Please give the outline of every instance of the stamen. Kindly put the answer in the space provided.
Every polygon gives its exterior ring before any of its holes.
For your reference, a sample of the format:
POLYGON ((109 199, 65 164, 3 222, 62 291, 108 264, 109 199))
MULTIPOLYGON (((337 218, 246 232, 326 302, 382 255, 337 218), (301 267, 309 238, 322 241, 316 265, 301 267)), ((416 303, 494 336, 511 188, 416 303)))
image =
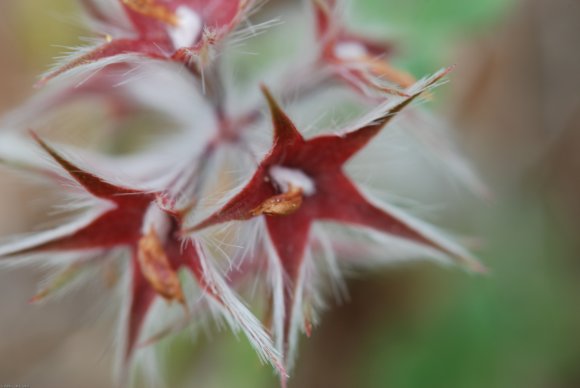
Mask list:
POLYGON ((122 0, 122 3, 132 10, 143 15, 156 19, 170 25, 175 26, 179 26, 179 19, 177 15, 167 7, 163 5, 158 3, 157 0, 122 0))
POLYGON ((177 274, 171 266, 162 244, 153 226, 147 234, 140 239, 138 246, 138 261, 143 275, 157 293, 168 301, 172 301, 176 300, 180 303, 185 305, 185 301, 179 278, 177 274))
POLYGON ((301 207, 303 200, 303 192, 301 188, 294 186, 290 186, 288 192, 269 198, 250 212, 252 216, 266 215, 273 216, 283 216, 293 214, 301 207))

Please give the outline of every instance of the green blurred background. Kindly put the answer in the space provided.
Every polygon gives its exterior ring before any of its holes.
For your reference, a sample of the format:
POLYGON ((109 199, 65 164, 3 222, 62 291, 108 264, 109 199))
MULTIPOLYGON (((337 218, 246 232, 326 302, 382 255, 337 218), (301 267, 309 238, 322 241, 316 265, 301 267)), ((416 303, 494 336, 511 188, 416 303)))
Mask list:
MULTIPOLYGON (((427 264, 401 267, 349 281, 351 300, 328 311, 310 339, 301 341, 300 358, 290 387, 368 388, 385 387, 505 388, 518 387, 580 387, 580 257, 580 98, 580 53, 576 42, 580 32, 580 2, 571 0, 530 1, 484 0, 356 0, 350 21, 361 30, 401 42, 396 63, 419 76, 451 63, 458 64, 439 108, 458 125, 461 144, 492 188, 495 199, 486 203, 474 198, 453 196, 453 204, 443 211, 445 223, 483 237, 479 255, 492 271, 487 277, 473 276, 456 269, 444 269, 427 264)), ((102 342, 110 337, 111 325, 86 319, 81 323, 73 319, 78 302, 68 298, 63 308, 45 307, 33 314, 24 302, 33 292, 35 278, 18 272, 14 275, 1 274, 5 312, 0 319, 0 328, 14 335, 0 338, 0 383, 30 384, 34 387, 63 386, 110 386, 110 356, 102 342), (66 329, 34 329, 26 333, 19 323, 32 317, 47 321, 53 327, 63 324, 66 329), (59 315, 53 320, 46 320, 47 313, 59 315), (15 278, 24 284, 14 288, 15 278)), ((8 111, 33 92, 30 85, 63 49, 54 45, 77 45, 80 30, 73 17, 77 9, 74 0, 5 0, 0 5, 0 51, 1 111, 8 111)), ((227 334, 214 334, 209 340, 203 334, 193 343, 186 334, 160 344, 166 374, 170 376, 170 387, 275 387, 276 380, 269 368, 260 366, 247 342, 227 334)), ((15 180, 2 175, 1 196, 14 195, 15 180)), ((80 300, 93 300, 91 295, 80 295, 80 300)), ((14 231, 14 225, 1 230, 14 231)))

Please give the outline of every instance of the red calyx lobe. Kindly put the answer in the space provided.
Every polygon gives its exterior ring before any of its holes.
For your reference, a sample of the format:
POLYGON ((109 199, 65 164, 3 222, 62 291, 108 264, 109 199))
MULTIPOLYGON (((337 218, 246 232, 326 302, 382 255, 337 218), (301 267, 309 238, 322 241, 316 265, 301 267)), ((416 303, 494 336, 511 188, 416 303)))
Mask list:
POLYGON ((114 185, 72 164, 33 134, 40 145, 74 179, 90 194, 111 203, 111 207, 94 216, 88 223, 72 225, 76 230, 64 229, 58 233, 51 233, 40 242, 33 240, 23 248, 5 249, 4 257, 47 251, 75 251, 107 249, 117 247, 128 247, 131 251, 131 294, 128 317, 125 362, 129 362, 135 348, 145 319, 154 299, 158 295, 169 301, 185 302, 177 272, 184 268, 189 270, 206 296, 218 303, 233 320, 232 326, 243 330, 262 357, 272 363, 284 377, 286 372, 267 334, 243 304, 238 301, 235 294, 205 256, 198 243, 190 239, 183 240, 181 232, 183 228, 183 213, 166 207, 171 201, 165 193, 150 193, 114 185))
MULTIPOLYGON (((212 44, 221 39, 236 26, 242 16, 252 5, 253 1, 236 0, 119 0, 136 32, 136 36, 111 37, 107 35, 108 41, 92 50, 80 55, 48 74, 40 80, 37 86, 41 86, 50 80, 74 68, 108 58, 123 54, 136 54, 155 59, 163 59, 179 62, 189 67, 194 52, 201 49, 203 45, 208 43, 212 44), (169 31, 173 28, 196 28, 200 31, 193 31, 193 41, 187 43, 184 47, 178 46, 171 36, 169 31), (183 6, 192 13, 188 16, 194 18, 199 17, 199 27, 192 20, 186 21, 193 25, 188 26, 179 18, 178 11, 183 6), (205 43, 200 40, 205 30, 211 30, 215 35, 205 43)), ((89 14, 97 20, 106 24, 114 25, 114 21, 102 20, 106 17, 91 0, 84 0, 83 3, 89 14)))
MULTIPOLYGON (((56 237, 50 241, 27 248, 14 253, 12 255, 48 251, 76 251, 122 247, 129 247, 132 253, 131 266, 131 299, 129 309, 126 350, 126 362, 131 358, 145 318, 149 309, 158 293, 149 279, 144 276, 138 257, 139 251, 139 242, 144 236, 142 231, 146 215, 151 206, 157 206, 156 202, 162 194, 141 191, 111 184, 97 176, 78 167, 64 158, 51 147, 33 133, 36 140, 43 149, 74 179, 89 193, 98 198, 111 202, 112 207, 98 215, 90 222, 69 234, 56 237)), ((184 244, 180 236, 181 219, 178 213, 165 212, 162 213, 169 225, 165 236, 158 236, 163 240, 162 249, 167 258, 170 268, 174 273, 183 268, 189 269, 204 289, 205 282, 199 260, 198 252, 189 240, 184 244)))
POLYGON ((365 94, 364 87, 391 94, 402 95, 400 91, 380 84, 384 80, 403 88, 411 86, 415 81, 414 77, 407 73, 393 67, 388 63, 387 59, 393 52, 393 43, 374 40, 351 32, 342 24, 336 9, 337 5, 335 0, 312 0, 315 14, 317 38, 321 45, 321 60, 333 66, 338 76, 360 93, 365 94))
MULTIPOLYGON (((309 195, 305 195, 300 209, 288 215, 266 216, 265 221, 269 235, 286 275, 284 343, 288 346, 289 328, 292 317, 292 309, 296 285, 299 279, 312 223, 317 220, 331 221, 371 228, 425 245, 452 256, 456 255, 394 215, 372 204, 356 187, 343 171, 343 165, 360 150, 400 111, 421 94, 422 90, 396 104, 375 122, 343 135, 325 135, 305 140, 265 88, 264 92, 271 111, 274 130, 274 143, 270 151, 261 162, 252 178, 242 190, 220 209, 190 230, 197 230, 228 221, 249 219, 252 215, 252 211, 269 198, 281 194, 280 186, 270 172, 273 167, 278 166, 301 172, 312 181, 315 190, 309 195)), ((425 87, 431 86, 448 72, 444 71, 429 80, 425 87)))
POLYGON ((336 59, 334 50, 337 44, 342 43, 356 43, 361 45, 371 57, 381 57, 392 54, 393 48, 392 44, 388 42, 379 42, 353 33, 349 31, 344 27, 336 14, 336 0, 312 0, 316 19, 316 31, 317 37, 323 44, 323 53, 326 58, 330 60, 336 59))

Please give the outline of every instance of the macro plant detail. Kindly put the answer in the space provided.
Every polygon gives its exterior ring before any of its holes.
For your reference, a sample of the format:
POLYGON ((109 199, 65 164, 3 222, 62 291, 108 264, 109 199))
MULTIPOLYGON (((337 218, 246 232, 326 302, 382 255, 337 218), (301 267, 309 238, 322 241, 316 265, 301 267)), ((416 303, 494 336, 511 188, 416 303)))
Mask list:
POLYGON ((388 42, 379 42, 350 32, 343 24, 341 20, 340 9, 335 0, 314 1, 314 8, 316 20, 316 35, 321 44, 321 50, 320 61, 329 64, 338 77, 342 78, 356 90, 360 91, 364 95, 372 95, 373 91, 381 93, 403 94, 395 88, 409 88, 416 80, 408 73, 393 67, 386 59, 392 52, 394 47, 388 42))
MULTIPOLYGON (((434 90, 453 69, 448 67, 416 81, 410 74, 389 64, 394 45, 351 32, 345 21, 344 4, 334 0, 306 0, 310 26, 304 50, 288 59, 289 65, 258 73, 249 87, 235 81, 236 68, 228 58, 242 42, 276 28, 280 21, 253 23, 265 2, 248 0, 81 0, 91 27, 103 38, 98 43, 74 52, 40 79, 41 91, 13 115, 12 129, 2 132, 2 141, 20 152, 1 152, 1 162, 21 173, 40 177, 70 193, 75 200, 68 202, 73 221, 0 245, 1 265, 53 264, 57 271, 31 300, 36 303, 60 292, 93 267, 111 267, 129 281, 119 285, 127 296, 120 361, 123 379, 128 377, 138 355, 169 335, 212 317, 225 320, 234 331, 243 331, 261 359, 272 364, 284 387, 291 375, 300 331, 310 335, 331 289, 341 292, 343 267, 419 258, 459 264, 471 272, 485 272, 484 266, 452 238, 401 209, 373 197, 347 168, 398 121, 419 124, 427 116, 416 103, 421 97, 434 98, 434 90), (23 125, 23 115, 38 118, 88 95, 105 101, 111 115, 101 124, 109 144, 120 145, 127 119, 151 111, 170 119, 178 130, 119 156, 54 144, 50 132, 23 125), (291 100, 317 108, 322 116, 330 111, 321 93, 329 91, 357 104, 356 117, 340 123, 340 129, 320 127, 313 137, 299 124, 291 100), (146 330, 156 304, 179 305, 180 318, 165 322, 162 331, 146 330), (23 158, 41 152, 44 158, 23 158), (353 231, 369 241, 350 237, 353 231), (263 97, 257 98, 260 83, 263 97)), ((464 159, 451 149, 427 149, 472 191, 482 193, 482 187, 464 159)))

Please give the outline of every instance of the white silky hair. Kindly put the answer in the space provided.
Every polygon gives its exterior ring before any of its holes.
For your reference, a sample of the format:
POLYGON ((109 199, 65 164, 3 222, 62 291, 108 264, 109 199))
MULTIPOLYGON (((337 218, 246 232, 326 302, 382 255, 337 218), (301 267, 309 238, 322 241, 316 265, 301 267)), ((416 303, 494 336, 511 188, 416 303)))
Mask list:
MULTIPOLYGON (((173 176, 167 172, 188 160, 190 148, 186 143, 192 138, 197 138, 196 134, 188 135, 194 131, 189 131, 178 136, 171 137, 163 142, 134 154, 115 156, 109 156, 68 145, 53 145, 63 157, 85 170, 112 184, 144 191, 158 191, 166 188, 168 182, 173 176)), ((54 181, 47 173, 51 173, 62 178, 68 188, 87 197, 91 196, 64 169, 34 143, 17 132, 6 132, 0 135, 0 140, 7 140, 0 143, 0 161, 11 167, 28 172, 42 178, 46 181, 54 181)))
POLYGON ((485 199, 490 199, 493 195, 488 187, 473 165, 467 159, 458 145, 455 136, 459 132, 450 123, 441 118, 436 116, 431 112, 425 109, 418 109, 411 111, 407 120, 401 120, 399 124, 411 133, 429 152, 426 153, 426 157, 435 162, 435 166, 439 166, 449 172, 448 176, 452 181, 456 181, 465 186, 471 191, 479 197, 485 199))
POLYGON ((132 301, 132 291, 131 293, 133 272, 131 260, 134 258, 127 257, 122 266, 121 272, 122 276, 116 288, 117 297, 121 302, 119 309, 119 317, 117 321, 117 328, 113 340, 115 347, 113 374, 115 380, 121 384, 126 384, 130 376, 132 371, 127 369, 128 366, 125 361, 125 357, 127 346, 128 325, 130 314, 130 308, 132 301))
MULTIPOLYGON (((283 23, 279 18, 274 18, 255 24, 254 24, 247 20, 246 21, 244 26, 238 29, 229 35, 226 41, 226 47, 229 49, 238 50, 241 48, 243 48, 247 40, 254 38, 268 31, 272 28, 283 23)), ((247 52, 243 52, 241 53, 252 54, 247 52)))
POLYGON ((245 305, 235 294, 210 259, 206 258, 204 250, 200 244, 195 242, 196 248, 198 252, 204 278, 213 294, 219 296, 220 302, 216 301, 209 295, 208 298, 212 304, 221 310, 233 331, 236 332, 241 329, 246 335, 252 345, 256 350, 262 361, 267 361, 272 364, 280 374, 285 375, 284 368, 280 353, 274 347, 269 336, 266 332, 261 324, 245 305))
POLYGON ((454 264, 448 255, 410 240, 369 228, 365 228, 355 225, 324 223, 323 226, 330 245, 336 256, 341 273, 346 278, 352 277, 356 273, 362 270, 369 271, 384 267, 406 266, 421 262, 431 262, 448 267, 454 264))
MULTIPOLYGON (((141 156, 137 155, 119 159, 104 157, 98 154, 69 146, 49 144, 60 156, 80 169, 94 175, 101 180, 115 186, 146 192, 153 192, 159 185, 159 176, 151 173, 159 162, 159 158, 148 159, 146 154, 141 156)), ((111 204, 110 201, 98 199, 91 194, 57 162, 43 150, 36 146, 49 168, 61 177, 66 184, 66 188, 82 198, 92 199, 96 201, 111 204)), ((125 194, 129 196, 134 194, 125 194)))
MULTIPOLYGON (((240 143, 226 144, 215 152, 209 170, 203 189, 199 194, 200 200, 195 210, 188 218, 186 224, 191 226, 204 219, 225 205, 231 199, 237 195, 249 181, 254 174, 258 161, 261 160, 261 156, 256 156, 253 151, 246 151, 240 143)), ((267 152, 267 149, 265 146, 262 150, 263 155, 267 152)))
POLYGON ((143 60, 135 70, 131 71, 130 76, 117 86, 126 88, 130 96, 136 101, 147 107, 162 112, 177 121, 183 128, 191 130, 196 129, 199 136, 209 131, 217 125, 209 105, 197 87, 199 83, 192 75, 188 74, 182 66, 178 64, 152 60, 143 60), (201 129, 205 127, 205 132, 201 129))
POLYGON ((436 72, 431 76, 427 76, 421 79, 408 88, 402 91, 410 97, 394 96, 358 119, 353 122, 344 129, 345 133, 370 125, 379 121, 393 109, 411 97, 417 96, 440 85, 446 81, 439 80, 442 76, 449 72, 449 68, 443 68, 436 72))
POLYGON ((363 163, 380 167, 376 172, 394 172, 401 174, 405 164, 411 163, 424 166, 425 173, 436 173, 441 181, 445 181, 446 185, 450 183, 460 190, 467 189, 480 198, 487 199, 493 196, 474 167, 467 159, 458 146, 456 136, 457 132, 445 121, 436 117, 428 108, 421 105, 422 100, 420 100, 401 112, 396 120, 388 124, 365 149, 353 158, 357 161, 348 166, 350 170, 359 167, 364 170, 363 163), (396 163, 403 163, 398 172, 396 163))
MULTIPOLYGON (((213 116, 208 114, 207 105, 189 81, 191 77, 179 72, 172 73, 170 65, 148 63, 134 69, 130 78, 115 87, 121 88, 144 106, 153 108, 164 113, 181 124, 183 131, 167 138, 138 153, 124 156, 106 157, 72 147, 67 147, 92 162, 90 170, 95 170, 95 167, 106 167, 101 170, 109 170, 106 174, 96 174, 106 176, 112 181, 121 182, 133 182, 135 188, 141 188, 145 190, 164 189, 175 170, 178 174, 187 169, 193 161, 191 155, 200 154, 205 146, 216 133, 216 124, 213 116), (159 90, 167 90, 166 86, 170 88, 171 92, 159 94, 159 90), (190 105, 193 100, 195 109, 190 109, 190 105), (121 175, 121 179, 116 179, 112 175, 121 175), (176 165, 181 165, 177 170, 176 165), (196 116, 196 120, 190 119, 196 116)), ((16 131, 7 131, 5 136, 9 140, 0 144, 0 159, 4 153, 7 160, 14 154, 24 154, 23 150, 30 148, 23 139, 15 135, 16 131)), ((36 101, 27 109, 22 109, 28 113, 43 107, 42 101, 36 101)), ((69 80, 67 87, 74 93, 74 84, 69 80)), ((16 117, 21 116, 23 112, 17 112, 16 117)), ((27 158, 26 164, 34 158, 27 158)))
POLYGON ((263 245, 264 237, 267 232, 263 220, 260 218, 255 218, 245 222, 243 226, 239 222, 238 225, 239 226, 235 242, 243 247, 237 252, 237 257, 234 256, 233 261, 236 266, 241 265, 242 261, 259 256, 263 245))
POLYGON ((28 167, 32 170, 47 168, 57 171, 57 167, 47 162, 47 158, 45 154, 39 152, 38 147, 32 146, 30 139, 26 139, 22 133, 18 130, 8 129, 0 130, 0 161, 8 165, 28 167))
MULTIPOLYGON (((435 154, 437 151, 417 138, 418 136, 410 126, 412 116, 420 111, 415 107, 411 107, 402 113, 400 119, 390 124, 388 131, 381 131, 365 149, 355 155, 345 166, 345 171, 348 176, 355 178, 357 183, 364 186, 374 197, 386 202, 410 208, 421 217, 436 217, 457 207, 457 201, 471 193, 472 198, 488 198, 485 185, 481 185, 476 172, 472 169, 468 162, 464 163, 461 153, 454 154, 451 150, 443 154, 435 154)), ((452 141, 450 138, 441 142, 452 141)))
POLYGON ((37 285, 36 295, 30 300, 35 304, 55 303, 80 289, 94 284, 99 275, 98 260, 107 253, 99 249, 87 252, 79 253, 72 253, 67 256, 57 255, 44 255, 42 262, 39 261, 35 267, 44 274, 42 279, 37 285), (66 279, 61 278, 66 275, 66 279))
POLYGON ((365 104, 360 101, 359 97, 343 84, 336 84, 311 93, 301 98, 291 101, 285 106, 285 110, 298 129, 306 139, 319 135, 332 134, 339 134, 343 132, 343 128, 366 112, 368 109, 365 104))
POLYGON ((280 258, 270 238, 266 236, 266 245, 268 260, 268 267, 267 276, 273 298, 272 319, 275 343, 280 353, 284 354, 284 362, 287 372, 291 372, 294 366, 298 347, 299 334, 305 331, 305 323, 304 306, 308 305, 311 323, 316 324, 318 320, 317 312, 326 307, 320 292, 321 287, 321 275, 314 262, 310 248, 307 246, 298 277, 295 284, 289 285, 290 280, 284 272, 280 258), (294 298, 290 311, 291 317, 284 316, 286 309, 284 295, 284 291, 287 286, 292 286, 294 291, 294 298), (284 329, 285 321, 290 318, 290 326, 288 338, 284 338, 284 329), (289 348, 285 349, 286 345, 285 340, 289 348))
POLYGON ((159 145, 159 149, 146 149, 138 153, 118 156, 108 156, 68 146, 67 149, 74 150, 73 154, 82 159, 84 165, 90 165, 88 171, 114 184, 129 188, 146 192, 160 191, 166 188, 173 175, 168 172, 172 172, 176 165, 183 162, 185 152, 184 147, 172 147, 173 138, 159 145))
POLYGON ((298 340, 301 329, 303 329, 304 319, 303 303, 304 303, 307 275, 310 266, 311 258, 309 254, 309 250, 307 250, 303 259, 304 261, 302 265, 296 282, 293 286, 294 288, 294 296, 293 305, 291 306, 290 329, 288 335, 288 351, 285 357, 285 364, 288 371, 292 371, 296 359, 298 340))
MULTIPOLYGON (((70 236, 88 225, 103 214, 113 209, 116 205, 109 201, 100 199, 90 194, 66 171, 52 158, 44 153, 39 157, 45 160, 42 168, 62 178, 62 182, 70 192, 68 201, 60 206, 59 212, 77 212, 82 210, 81 214, 76 216, 70 221, 46 230, 26 235, 14 236, 0 246, 0 265, 20 265, 33 262, 38 258, 47 254, 40 254, 33 252, 20 255, 21 251, 32 249, 38 246, 70 236)), ((120 182, 126 183, 129 179, 124 176, 120 178, 120 170, 116 170, 117 179, 107 179, 114 185, 116 180, 123 187, 127 187, 120 182)), ((83 163, 74 160, 73 163, 83 170, 91 172, 93 168, 85 168, 83 163)), ((66 152, 57 151, 67 160, 71 160, 66 152)), ((36 146, 34 152, 41 153, 40 147, 36 146)), ((24 149, 32 147, 28 144, 24 149)))
MULTIPOLYGON (((215 136, 217 125, 201 95, 192 84, 192 77, 180 71, 174 71, 180 68, 173 64, 163 64, 153 61, 138 65, 125 73, 127 78, 121 83, 111 86, 138 104, 138 109, 164 115, 172 120, 173 126, 177 125, 178 130, 162 139, 157 139, 135 154, 106 157, 70 147, 76 153, 94 161, 96 166, 106 165, 116 172, 120 167, 138 181, 153 180, 154 171, 165 171, 156 178, 169 180, 167 171, 180 173, 192 163, 192 155, 200 154, 207 143, 215 136), (176 164, 182 165, 176 170, 176 164), (161 89, 167 93, 159 93, 161 89)), ((22 167, 37 163, 35 154, 22 133, 24 129, 39 126, 38 121, 50 119, 50 109, 54 104, 54 99, 74 95, 77 81, 73 75, 62 82, 50 83, 41 92, 7 115, 0 124, 3 130, 0 134, 0 159, 18 162, 22 167)), ((117 76, 107 74, 106 82, 115 82, 117 76)), ((154 188, 163 188, 163 182, 159 182, 154 188)), ((68 97, 67 102, 72 105, 73 99, 68 97)), ((88 96, 83 96, 88 101, 88 96)))
POLYGON ((71 255, 76 257, 78 254, 58 252, 41 252, 19 253, 22 251, 34 248, 38 246, 73 234, 90 223, 104 211, 99 210, 97 211, 89 212, 72 222, 41 232, 25 235, 12 236, 9 240, 0 245, 0 266, 6 266, 10 267, 34 264, 44 261, 60 261, 59 256, 63 257, 62 261, 66 262, 69 261, 66 257, 71 255))
POLYGON ((323 262, 320 266, 327 275, 331 290, 331 291, 336 302, 340 303, 349 298, 348 290, 342 269, 337 255, 333 246, 333 241, 331 235, 322 224, 317 223, 312 226, 312 240, 317 242, 320 246, 320 255, 316 255, 312 253, 313 257, 321 256, 323 262))
POLYGON ((309 303, 312 321, 315 325, 318 319, 316 314, 327 307, 321 292, 324 284, 322 277, 323 271, 327 271, 331 282, 335 282, 335 297, 339 301, 347 296, 346 286, 343 279, 343 273, 352 273, 361 269, 372 270, 380 266, 390 266, 408 264, 414 261, 433 261, 446 266, 453 264, 448 255, 415 242, 371 229, 357 226, 343 226, 338 228, 350 230, 347 234, 341 233, 337 235, 335 231, 329 230, 327 222, 314 225, 312 235, 312 240, 322 240, 322 256, 326 263, 315 263, 315 257, 309 248, 304 256, 304 263, 296 287, 296 296, 292 310, 292 316, 289 352, 285 361, 288 371, 292 370, 294 360, 297 349, 298 334, 303 327, 305 319, 303 307, 309 303), (338 242, 351 246, 353 242, 358 240, 361 248, 356 257, 336 254, 334 245, 338 242))
POLYGON ((274 341, 279 353, 284 355, 284 331, 285 309, 284 295, 285 287, 284 277, 285 275, 282 267, 280 258, 268 234, 266 237, 265 245, 268 261, 268 269, 267 273, 269 286, 272 294, 272 320, 274 341))
MULTIPOLYGON (((448 252, 443 252, 437 249, 402 238, 393 235, 368 228, 357 226, 363 230, 367 230, 377 241, 379 235, 389 236, 412 243, 413 245, 421 247, 424 256, 431 258, 439 262, 444 263, 452 262, 462 266, 467 270, 478 273, 486 272, 485 267, 480 263, 478 259, 474 256, 461 245, 447 234, 438 228, 413 216, 409 213, 384 201, 379 201, 372 197, 366 189, 359 187, 359 191, 363 194, 370 203, 386 212, 408 226, 412 228, 425 237, 433 241, 448 252)), ((389 239, 385 238, 381 240, 386 242, 385 247, 388 243, 389 239)))
MULTIPOLYGON (((170 351, 170 347, 165 349, 163 340, 169 336, 187 330, 191 336, 197 336, 201 330, 207 337, 212 337, 210 320, 217 326, 218 330, 223 328, 224 320, 236 333, 240 330, 248 335, 250 343, 256 346, 264 346, 264 333, 260 334, 252 328, 252 334, 247 331, 252 325, 259 325, 240 301, 236 301, 236 296, 225 288, 228 286, 218 279, 222 276, 209 260, 202 263, 204 273, 218 292, 224 291, 225 298, 221 301, 229 307, 225 308, 204 291, 189 272, 180 277, 186 299, 188 314, 184 314, 183 306, 175 304, 169 305, 160 298, 156 300, 148 314, 142 330, 135 354, 135 366, 147 381, 152 381, 152 387, 156 387, 163 382, 159 361, 164 351, 170 351), (256 338, 258 342, 253 342, 252 335, 256 338)), ((121 328, 126 327, 126 321, 121 320, 121 328)), ((270 357, 261 360, 273 361, 270 357)))
MULTIPOLYGON (((199 327, 204 323, 198 322, 193 322, 190 316, 186 316, 185 307, 177 303, 169 303, 160 297, 156 297, 148 313, 142 328, 140 337, 136 344, 135 354, 136 358, 136 363, 141 367, 144 380, 148 382, 153 388, 165 386, 166 379, 161 372, 163 370, 160 362, 161 352, 168 352, 162 345, 167 338, 172 335, 187 329, 188 335, 195 336, 199 327), (188 324, 166 332, 168 322, 180 322, 186 319, 188 324), (153 337, 159 337, 156 341, 149 343, 153 337), (160 336, 159 332, 166 335, 160 336)), ((200 292, 193 293, 189 289, 188 292, 184 292, 188 310, 199 296, 200 292)), ((179 278, 184 279, 184 275, 179 278)))
POLYGON ((233 113, 241 112, 258 107, 266 105, 257 85, 261 83, 266 85, 276 94, 282 90, 286 91, 291 86, 295 86, 296 80, 308 77, 310 73, 301 70, 298 78, 295 70, 303 68, 304 62, 313 63, 316 59, 316 47, 311 40, 306 38, 310 28, 295 7, 283 5, 283 12, 276 12, 276 15, 266 15, 266 21, 246 28, 233 34, 231 41, 226 42, 226 49, 220 57, 223 63, 224 85, 230 92, 226 104, 233 113), (296 47, 285 45, 283 53, 270 43, 283 40, 290 35, 295 36, 299 33, 305 39, 293 39, 297 43, 296 47), (259 58, 260 66, 245 66, 248 58, 254 59, 259 58), (239 42, 238 34, 244 35, 243 42, 239 42), (240 69, 244 69, 244 73, 240 75, 240 69))
MULTIPOLYGON (((199 332, 204 332, 209 337, 211 333, 210 322, 210 314, 213 314, 212 307, 204 296, 204 292, 197 283, 190 272, 182 269, 180 273, 181 284, 186 301, 186 306, 179 306, 179 308, 171 310, 172 314, 167 316, 164 313, 158 314, 153 313, 154 318, 152 325, 144 334, 144 339, 141 343, 142 346, 153 346, 159 344, 163 344, 165 339, 173 335, 184 332, 190 335, 192 338, 197 336, 199 332)), ((220 324, 221 317, 217 313, 214 317, 217 324, 220 324)))
MULTIPOLYGON (((157 354, 158 348, 155 344, 143 344, 142 340, 148 340, 151 333, 157 333, 166 322, 178 320, 183 316, 183 306, 174 303, 170 304, 156 296, 142 323, 140 332, 135 344, 130 364, 125 363, 125 357, 127 342, 129 317, 132 300, 132 259, 127 255, 122 273, 124 274, 116 289, 118 293, 117 298, 121 300, 121 304, 115 339, 115 355, 114 372, 115 380, 122 386, 133 380, 137 374, 143 375, 149 387, 164 387, 165 380, 160 367, 157 354)), ((191 296, 187 292, 186 297, 191 296)))
POLYGON ((152 346, 148 348, 140 349, 135 356, 134 365, 133 369, 138 372, 144 378, 132 380, 134 381, 138 381, 147 388, 166 388, 170 387, 166 384, 167 379, 164 375, 158 359, 158 350, 152 346))
POLYGON ((61 75, 57 82, 50 82, 37 93, 14 110, 3 116, 0 122, 0 128, 24 129, 34 123, 29 117, 47 116, 46 110, 53 107, 55 99, 67 94, 73 95, 76 88, 80 86, 90 77, 111 63, 124 63, 129 55, 131 67, 127 70, 117 70, 107 74, 106 82, 111 82, 111 87, 126 94, 128 99, 144 109, 161 113, 172 119, 183 129, 189 131, 195 131, 198 136, 213 132, 210 130, 216 126, 214 116, 209 113, 208 104, 196 87, 197 81, 178 64, 146 59, 132 54, 120 54, 121 58, 113 57, 92 63, 79 66, 61 75), (199 128, 206 128, 205 132, 199 128))
POLYGON ((287 367, 289 371, 293 370, 297 356, 299 337, 300 334, 306 332, 305 324, 308 318, 308 325, 317 326, 319 319, 318 314, 327 307, 323 293, 323 283, 321 266, 315 262, 312 250, 312 240, 315 234, 311 234, 308 245, 305 251, 302 265, 299 276, 295 285, 295 296, 294 303, 292 307, 292 316, 289 337, 289 347, 286 362, 287 367), (305 316, 305 308, 308 309, 308 317, 305 316))
MULTIPOLYGON (((109 65, 124 63, 135 64, 143 63, 146 59, 139 55, 130 53, 132 54, 120 54, 83 64, 67 70, 51 78, 49 82, 54 82, 69 79, 74 79, 77 85, 81 85, 86 82, 95 75, 109 65)), ((57 71, 77 59, 88 54, 104 44, 106 42, 99 42, 92 45, 77 47, 69 47, 69 53, 63 55, 57 58, 54 65, 39 78, 44 79, 49 77, 57 71)))
POLYGON ((35 251, 36 247, 70 236, 88 225, 100 216, 116 206, 109 202, 96 198, 85 191, 80 184, 67 173, 53 160, 44 155, 38 157, 44 160, 40 166, 25 166, 26 172, 41 176, 49 172, 62 179, 61 184, 67 187, 71 192, 67 194, 66 201, 54 207, 56 213, 68 216, 56 225, 46 229, 29 233, 13 235, 0 240, 0 267, 20 267, 29 265, 55 267, 70 265, 71 263, 83 261, 83 256, 92 257, 94 253, 101 254, 106 250, 100 249, 85 249, 82 254, 78 251, 63 252, 59 251, 35 251), (34 170, 42 166, 45 170, 34 170))
MULTIPOLYGON (((17 133, 33 125, 39 116, 45 117, 51 113, 47 112, 54 106, 54 101, 59 99, 59 97, 75 87, 74 80, 68 79, 61 82, 50 82, 18 106, 10 111, 4 113, 0 120, 0 127, 2 136, 9 132, 17 133)), ((0 146, 4 143, 1 141, 0 146)))

